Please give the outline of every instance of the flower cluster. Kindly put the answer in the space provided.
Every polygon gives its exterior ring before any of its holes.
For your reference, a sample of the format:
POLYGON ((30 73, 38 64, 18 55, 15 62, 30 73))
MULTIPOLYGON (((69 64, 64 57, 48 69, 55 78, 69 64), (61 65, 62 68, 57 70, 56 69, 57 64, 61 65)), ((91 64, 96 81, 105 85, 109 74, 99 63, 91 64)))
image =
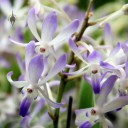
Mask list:
MULTIPOLYGON (((63 128, 63 122, 66 122, 65 114, 67 109, 67 124, 69 128, 71 123, 73 127, 77 126, 81 128, 90 128, 99 123, 104 128, 116 127, 105 115, 109 112, 117 113, 123 110, 127 112, 128 98, 128 40, 118 42, 114 39, 114 35, 111 29, 109 22, 119 17, 128 15, 128 4, 123 5, 122 8, 109 15, 107 15, 99 19, 94 20, 93 14, 90 10, 92 2, 91 0, 85 15, 76 6, 64 5, 61 9, 61 5, 54 0, 50 0, 50 4, 52 3, 55 8, 43 5, 40 0, 30 1, 30 7, 24 7, 24 1, 20 1, 14 0, 14 4, 12 7, 9 0, 0 0, 0 7, 4 15, 7 17, 11 9, 12 11, 12 16, 16 18, 15 13, 17 12, 18 19, 14 23, 5 20, 7 19, 3 16, 0 20, 0 24, 7 22, 8 25, 0 32, 0 40, 1 38, 0 49, 0 66, 7 68, 13 64, 15 59, 21 74, 15 78, 16 70, 12 68, 7 74, 7 80, 12 85, 13 89, 18 88, 21 94, 17 94, 17 98, 16 102, 18 107, 18 112, 22 119, 19 122, 21 128, 41 128, 46 127, 63 128), (88 84, 82 84, 83 88, 85 88, 89 85, 91 89, 91 95, 88 89, 77 96, 81 87, 81 81, 85 80, 88 84), (102 33, 96 37, 85 31, 92 27, 92 32, 94 32, 102 29, 102 33), (77 99, 83 99, 82 105, 87 107, 79 107, 81 103, 77 105, 77 99), (2 54, 5 53, 13 58, 11 61, 2 54), (93 105, 87 106, 84 102, 86 100, 93 105), (7 32, 13 28, 14 30, 5 35, 3 31, 7 32), (72 112, 76 115, 75 120, 72 115, 72 112), (73 105, 70 100, 67 99, 72 99, 74 100, 73 105), (90 99, 85 97, 90 96, 94 98, 90 99), (7 9, 3 7, 5 3, 7 9), (83 96, 85 92, 85 96, 84 98, 83 96), (52 119, 53 125, 51 122, 52 119)), ((4 102, 0 103, 0 108, 7 113, 3 108, 4 106, 4 102)), ((12 97, 11 101, 13 101, 12 97)), ((12 108, 16 108, 16 106, 12 108)))

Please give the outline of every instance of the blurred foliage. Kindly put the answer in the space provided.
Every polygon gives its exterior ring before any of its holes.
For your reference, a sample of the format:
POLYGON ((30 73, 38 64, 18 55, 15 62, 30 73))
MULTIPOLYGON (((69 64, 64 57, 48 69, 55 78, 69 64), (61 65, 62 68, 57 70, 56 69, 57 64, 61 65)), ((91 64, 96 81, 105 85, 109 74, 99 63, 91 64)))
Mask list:
POLYGON ((93 100, 93 96, 92 87, 83 79, 82 79, 80 84, 80 88, 78 102, 78 107, 79 109, 93 107, 94 105, 93 100))
MULTIPOLYGON (((118 0, 94 0, 93 4, 94 2, 94 7, 95 9, 105 4, 110 2, 114 2, 118 0)), ((89 0, 78 0, 77 4, 80 9, 85 10, 86 10, 89 2, 89 0)), ((124 0, 125 4, 126 2, 127 4, 128 0, 124 0)))

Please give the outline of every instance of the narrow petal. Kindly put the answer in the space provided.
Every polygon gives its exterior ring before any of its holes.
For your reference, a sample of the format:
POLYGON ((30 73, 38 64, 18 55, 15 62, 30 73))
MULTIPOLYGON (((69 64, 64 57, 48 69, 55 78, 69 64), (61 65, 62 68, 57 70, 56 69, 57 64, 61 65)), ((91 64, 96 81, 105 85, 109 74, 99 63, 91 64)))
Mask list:
POLYGON ((62 71, 63 74, 70 76, 83 74, 85 73, 85 69, 89 66, 86 66, 78 70, 73 72, 68 72, 70 73, 62 71))
POLYGON ((20 105, 19 115, 22 115, 20 116, 25 117, 28 113, 28 111, 30 107, 31 103, 31 99, 29 97, 25 97, 22 101, 20 105))
POLYGON ((48 14, 48 16, 44 19, 42 27, 42 31, 41 34, 42 32, 41 37, 42 42, 47 43, 50 41, 51 41, 52 38, 56 30, 57 26, 57 17, 55 12, 50 12, 52 13, 48 14))
POLYGON ((24 73, 25 71, 25 66, 23 61, 22 61, 19 53, 16 54, 16 59, 21 72, 24 73))
POLYGON ((32 118, 35 116, 36 116, 37 113, 42 109, 45 102, 44 99, 40 99, 40 101, 39 101, 31 115, 31 119, 32 118))
POLYGON ((128 48, 127 43, 122 43, 121 46, 123 50, 124 54, 126 54, 127 58, 128 56, 128 48))
POLYGON ((111 91, 117 79, 117 76, 115 75, 113 75, 109 77, 103 84, 101 88, 101 90, 99 98, 97 102, 97 105, 100 107, 104 106, 103 105, 106 101, 108 95, 111 91))
POLYGON ((14 40, 13 38, 9 36, 9 41, 14 44, 22 47, 26 47, 28 45, 26 43, 22 43, 14 40))
POLYGON ((29 120, 31 119, 30 116, 25 116, 25 118, 24 116, 20 122, 20 127, 23 128, 27 128, 29 124, 29 120))
POLYGON ((59 108, 64 106, 64 104, 60 103, 53 102, 53 101, 49 99, 48 95, 39 87, 38 88, 38 89, 44 97, 48 104, 54 108, 59 108))
POLYGON ((56 49, 61 46, 63 45, 64 41, 68 41, 68 40, 72 35, 72 34, 76 32, 79 25, 79 20, 75 20, 73 21, 59 33, 49 44, 52 45, 54 45, 55 49, 56 49))
POLYGON ((103 112, 105 113, 111 111, 116 110, 123 107, 128 104, 128 96, 124 96, 117 98, 109 103, 106 104, 103 108, 103 112))
POLYGON ((43 62, 42 55, 38 55, 34 57, 30 62, 28 68, 29 77, 31 84, 37 84, 39 79, 41 76, 44 66, 43 62))
POLYGON ((46 82, 50 79, 52 78, 60 72, 65 68, 67 59, 65 58, 67 58, 65 54, 61 56, 56 62, 52 68, 49 72, 47 76, 38 84, 41 85, 46 82))
POLYGON ((111 57, 116 55, 119 51, 121 47, 121 44, 119 43, 117 43, 116 47, 113 49, 109 56, 111 57))
POLYGON ((25 51, 25 62, 26 66, 25 64, 26 68, 26 72, 28 70, 28 66, 31 59, 34 55, 35 53, 35 41, 30 41, 28 45, 26 46, 25 51))
POLYGON ((79 59, 86 63, 86 62, 83 58, 79 51, 79 50, 74 41, 70 38, 69 41, 69 46, 70 48, 75 54, 79 59))
POLYGON ((13 81, 11 77, 13 73, 12 71, 8 73, 7 76, 8 81, 15 87, 20 88, 24 87, 29 85, 30 84, 26 81, 13 81))
POLYGON ((114 69, 116 68, 112 65, 106 62, 101 61, 100 64, 100 66, 106 69, 114 69))
POLYGON ((40 41, 41 39, 39 36, 38 31, 37 33, 36 23, 35 10, 34 8, 31 8, 28 13, 28 17, 27 20, 28 26, 30 30, 37 40, 40 41))
POLYGON ((88 57, 88 62, 100 62, 102 60, 102 56, 96 51, 93 51, 88 57))
POLYGON ((114 43, 113 40, 113 36, 110 25, 107 23, 106 23, 104 27, 104 38, 105 44, 110 44, 110 45, 114 43))

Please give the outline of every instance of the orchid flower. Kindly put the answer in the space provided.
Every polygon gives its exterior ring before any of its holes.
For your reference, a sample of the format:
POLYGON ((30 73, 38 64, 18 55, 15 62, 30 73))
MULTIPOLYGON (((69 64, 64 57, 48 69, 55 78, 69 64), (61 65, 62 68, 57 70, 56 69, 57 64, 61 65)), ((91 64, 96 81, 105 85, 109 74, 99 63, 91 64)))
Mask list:
MULTIPOLYGON (((84 44, 85 48, 86 48, 85 55, 82 55, 80 51, 73 40, 71 38, 69 41, 69 46, 71 49, 75 54, 85 65, 85 66, 77 71, 68 73, 66 73, 64 74, 76 76, 82 74, 80 75, 86 74, 85 76, 86 80, 89 81, 90 81, 89 83, 91 84, 96 94, 100 92, 100 82, 102 78, 107 72, 111 72, 118 75, 119 76, 124 75, 124 70, 121 68, 124 67, 124 64, 120 65, 119 66, 120 62, 117 64, 113 64, 113 59, 117 60, 114 58, 118 57, 117 54, 119 55, 118 53, 121 48, 120 44, 118 43, 116 47, 117 48, 114 48, 107 59, 103 61, 103 58, 101 54, 95 50, 91 49, 90 48, 88 45, 84 44), (90 53, 87 57, 87 49, 90 53), (91 76, 91 78, 87 78, 91 76), (91 80, 88 80, 86 79, 90 79, 91 80)), ((121 58, 122 53, 120 58, 123 59, 121 58)))
MULTIPOLYGON (((54 52, 54 48, 55 50, 59 47, 72 36, 72 33, 73 35, 75 31, 76 32, 79 25, 79 20, 75 20, 73 21, 67 26, 53 39, 52 38, 56 30, 57 26, 57 17, 55 12, 53 12, 49 13, 45 19, 44 20, 42 26, 41 39, 40 37, 38 33, 37 34, 36 24, 35 9, 33 8, 31 8, 28 13, 28 18, 27 20, 28 26, 32 33, 38 41, 35 45, 36 45, 36 48, 37 52, 42 53, 51 53, 55 56, 56 56, 54 52)), ((10 39, 11 42, 20 46, 27 46, 16 41, 11 38, 10 39)))
POLYGON ((111 111, 116 110, 123 107, 124 106, 128 104, 128 96, 123 96, 115 99, 107 103, 106 104, 107 97, 111 91, 114 85, 116 80, 117 80, 117 76, 115 75, 113 75, 109 77, 102 85, 100 94, 96 104, 94 107, 85 109, 77 110, 76 111, 76 122, 75 120, 76 125, 77 125, 81 128, 90 128, 95 124, 98 122, 102 122, 101 123, 103 127, 103 128, 107 128, 111 126, 112 125, 110 121, 109 121, 105 118, 104 114, 111 111))
POLYGON ((47 71, 46 73, 47 66, 46 68, 47 64, 44 59, 44 63, 43 60, 43 59, 41 54, 35 55, 35 43, 36 42, 32 41, 26 46, 25 52, 26 50, 25 57, 25 77, 24 81, 13 81, 11 77, 13 73, 12 71, 7 74, 7 78, 10 83, 14 86, 18 88, 23 88, 22 91, 22 92, 24 95, 23 101, 21 103, 20 108, 20 115, 22 115, 24 117, 27 113, 29 106, 30 108, 31 102, 31 101, 37 97, 38 96, 38 92, 42 93, 42 94, 45 98, 48 103, 53 107, 57 108, 62 106, 62 104, 60 103, 55 103, 49 99, 47 92, 48 91, 44 89, 47 89, 46 84, 48 85, 46 82, 52 78, 56 75, 61 71, 63 70, 66 65, 66 56, 64 55, 61 56, 56 62, 49 72, 47 71), (42 86, 42 88, 39 87, 42 86))

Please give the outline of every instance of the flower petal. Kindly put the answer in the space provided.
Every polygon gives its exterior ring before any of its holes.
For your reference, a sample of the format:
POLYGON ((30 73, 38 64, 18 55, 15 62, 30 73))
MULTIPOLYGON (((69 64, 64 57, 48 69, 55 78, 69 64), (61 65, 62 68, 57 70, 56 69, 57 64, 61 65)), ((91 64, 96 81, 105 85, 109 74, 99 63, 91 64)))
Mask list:
POLYGON ((95 94, 99 94, 100 92, 100 80, 99 73, 95 73, 97 74, 92 74, 91 77, 91 84, 93 88, 93 90, 95 94))
POLYGON ((117 98, 109 103, 108 103, 103 107, 103 111, 104 113, 118 109, 123 107, 128 104, 128 96, 122 96, 118 98, 117 98))
POLYGON ((50 12, 52 13, 48 14, 48 16, 44 19, 42 27, 42 31, 41 34, 42 32, 41 37, 42 43, 46 43, 50 41, 51 41, 52 38, 54 33, 55 33, 57 26, 57 17, 55 12, 50 12))
POLYGON ((94 62, 92 63, 96 62, 100 62, 102 60, 102 56, 96 51, 93 51, 88 57, 88 62, 94 62))
POLYGON ((13 81, 11 77, 13 73, 12 71, 8 73, 7 76, 8 81, 14 86, 18 88, 21 88, 25 86, 28 86, 30 84, 26 81, 13 81))
POLYGON ((118 77, 115 75, 113 75, 109 77, 102 85, 100 95, 98 99, 97 104, 99 107, 102 107, 103 105, 106 101, 108 95, 112 89, 118 77))
POLYGON ((109 44, 110 45, 114 43, 113 40, 113 36, 110 25, 107 23, 106 23, 104 27, 104 38, 105 44, 109 44))
POLYGON ((35 84, 37 84, 39 79, 41 76, 44 66, 43 62, 42 55, 38 55, 34 57, 33 57, 30 62, 28 68, 29 78, 32 85, 35 84))
POLYGON ((39 87, 37 87, 38 89, 44 97, 48 104, 54 108, 58 108, 63 107, 64 104, 60 103, 52 102, 54 101, 50 100, 47 94, 45 94, 44 90, 43 90, 39 87))
POLYGON ((66 59, 67 61, 66 57, 67 58, 65 54, 61 56, 56 62, 52 68, 49 72, 47 76, 41 81, 40 80, 39 85, 41 85, 46 82, 50 79, 52 78, 64 69, 66 65, 66 59))
POLYGON ((19 115, 22 115, 20 116, 25 117, 28 113, 28 111, 30 107, 31 103, 31 99, 29 97, 25 97, 22 101, 20 105, 19 115))
POLYGON ((69 41, 69 46, 71 49, 79 59, 86 63, 86 62, 83 58, 79 51, 79 50, 74 41, 70 38, 69 41))
POLYGON ((9 35, 9 41, 14 44, 22 47, 26 47, 28 45, 25 43, 21 43, 17 41, 16 41, 11 37, 9 35))
POLYGON ((26 66, 25 64, 26 68, 26 72, 28 70, 28 66, 30 61, 34 55, 35 53, 35 41, 30 41, 26 47, 25 50, 25 62, 26 66))
POLYGON ((27 20, 28 26, 32 33, 38 41, 41 41, 41 38, 40 38, 38 33, 37 32, 36 23, 35 10, 34 8, 31 8, 28 13, 28 17, 27 20))
POLYGON ((121 44, 119 43, 117 43, 116 47, 113 49, 109 56, 112 57, 116 55, 119 51, 121 47, 121 44))
POLYGON ((75 20, 73 21, 60 32, 49 44, 52 45, 54 45, 54 48, 57 49, 64 44, 64 41, 69 39, 70 38, 72 34, 76 32, 79 25, 79 20, 75 20))
POLYGON ((43 107, 45 102, 44 99, 40 99, 40 100, 33 111, 31 115, 31 117, 32 119, 35 115, 36 117, 36 115, 43 107))
POLYGON ((3 13, 7 16, 9 15, 10 11, 12 11, 12 9, 11 5, 10 0, 0 0, 0 7, 3 13))
POLYGON ((92 126, 92 124, 88 121, 84 122, 84 123, 80 125, 80 128, 91 128, 92 126))

